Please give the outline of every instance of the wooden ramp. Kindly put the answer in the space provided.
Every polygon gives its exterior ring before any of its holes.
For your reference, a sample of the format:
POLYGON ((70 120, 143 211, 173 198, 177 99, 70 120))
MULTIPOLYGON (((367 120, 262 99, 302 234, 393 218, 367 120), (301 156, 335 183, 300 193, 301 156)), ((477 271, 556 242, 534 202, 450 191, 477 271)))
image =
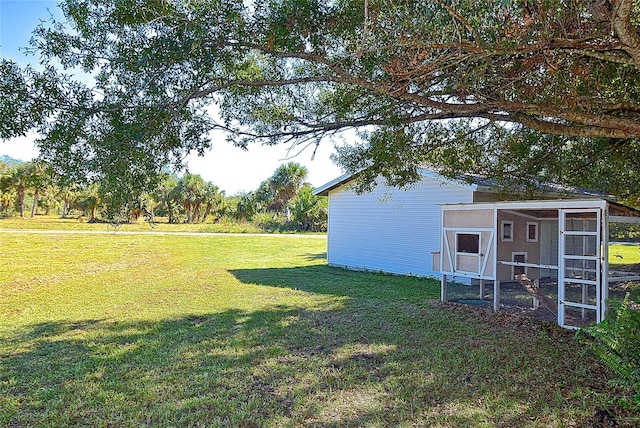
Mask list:
POLYGON ((538 286, 530 279, 524 274, 515 275, 516 280, 534 297, 538 299, 539 303, 546 309, 552 313, 557 319, 558 313, 557 308, 557 304, 554 299, 551 298, 545 294, 541 293, 538 286))

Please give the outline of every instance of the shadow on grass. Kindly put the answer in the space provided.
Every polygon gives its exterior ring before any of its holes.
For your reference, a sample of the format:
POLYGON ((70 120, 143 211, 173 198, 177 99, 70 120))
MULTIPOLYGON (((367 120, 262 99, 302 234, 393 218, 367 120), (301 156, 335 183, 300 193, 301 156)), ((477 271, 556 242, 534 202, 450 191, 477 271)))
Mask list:
POLYGON ((311 261, 319 260, 326 261, 327 254, 328 253, 325 252, 321 253, 317 253, 313 254, 311 253, 303 255, 303 256, 306 260, 311 261))
MULTIPOLYGON (((590 365, 571 357, 575 343, 565 339, 550 347, 548 337, 530 332, 524 339, 518 328, 495 330, 476 323, 469 314, 452 312, 434 303, 396 302, 378 290, 379 301, 327 310, 274 305, 271 309, 249 312, 236 310, 197 314, 157 322, 96 320, 45 323, 29 326, 0 342, 0 425, 9 426, 359 426, 371 425, 466 426, 489 425, 520 426, 561 423, 583 425, 601 398, 596 392, 606 387, 606 379, 591 378, 590 365), (585 402, 583 395, 590 395, 592 402, 585 402)), ((309 291, 335 293, 330 271, 314 268, 235 271, 237 278, 267 286, 298 286, 309 291), (318 273, 329 276, 318 284, 292 282, 291 276, 318 273)), ((344 292, 351 297, 371 297, 362 290, 344 292)))
POLYGON ((241 283, 294 289, 303 291, 357 299, 366 298, 374 298, 381 301, 404 300, 419 302, 428 299, 439 299, 440 285, 435 280, 421 278, 396 276, 379 273, 367 273, 350 271, 345 269, 330 267, 325 265, 308 266, 285 268, 266 268, 229 270, 241 283))

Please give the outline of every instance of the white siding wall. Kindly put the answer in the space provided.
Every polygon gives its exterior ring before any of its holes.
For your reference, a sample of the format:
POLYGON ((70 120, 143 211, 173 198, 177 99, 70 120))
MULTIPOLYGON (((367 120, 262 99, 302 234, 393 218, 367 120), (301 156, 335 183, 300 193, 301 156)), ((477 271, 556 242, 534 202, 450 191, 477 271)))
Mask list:
POLYGON ((418 276, 435 276, 439 277, 439 273, 433 270, 431 253, 440 250, 440 224, 441 220, 440 207, 436 204, 472 202, 474 193, 470 189, 450 184, 444 184, 434 179, 425 177, 421 183, 408 189, 389 188, 383 184, 377 186, 373 192, 358 195, 347 186, 331 191, 329 197, 328 249, 328 264, 344 267, 418 276))

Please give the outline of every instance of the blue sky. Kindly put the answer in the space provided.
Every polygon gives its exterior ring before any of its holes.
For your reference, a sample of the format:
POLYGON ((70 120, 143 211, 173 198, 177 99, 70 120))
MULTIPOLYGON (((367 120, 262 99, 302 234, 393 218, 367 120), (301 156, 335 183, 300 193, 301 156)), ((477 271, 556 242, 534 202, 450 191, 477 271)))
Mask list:
POLYGON ((4 58, 10 59, 22 63, 26 61, 32 62, 37 62, 37 59, 32 56, 28 57, 24 55, 25 54, 18 49, 27 46, 32 32, 41 20, 48 21, 51 12, 58 18, 62 15, 57 7, 55 1, 45 0, 0 0, 0 55, 4 58))
MULTIPOLYGON (((255 190, 263 180, 269 177, 287 156, 287 147, 283 146, 268 147, 264 146, 253 146, 246 152, 225 142, 223 134, 215 134, 213 138, 213 147, 203 158, 191 154, 187 159, 190 172, 200 174, 205 180, 210 181, 231 195, 243 191, 255 190)), ((0 56, 14 61, 24 66, 29 63, 36 66, 38 62, 38 56, 31 55, 27 56, 19 49, 28 45, 31 34, 41 20, 48 21, 51 13, 58 19, 63 15, 57 7, 57 1, 43 0, 0 0, 0 56)), ((305 166, 309 171, 308 179, 314 186, 319 186, 339 176, 343 172, 330 161, 329 157, 333 150, 333 143, 327 140, 322 142, 313 160, 311 151, 304 152, 292 160, 305 166)), ((32 142, 37 136, 34 132, 26 136, 5 141, 0 140, 0 155, 8 155, 17 159, 32 160, 38 153, 32 142)))

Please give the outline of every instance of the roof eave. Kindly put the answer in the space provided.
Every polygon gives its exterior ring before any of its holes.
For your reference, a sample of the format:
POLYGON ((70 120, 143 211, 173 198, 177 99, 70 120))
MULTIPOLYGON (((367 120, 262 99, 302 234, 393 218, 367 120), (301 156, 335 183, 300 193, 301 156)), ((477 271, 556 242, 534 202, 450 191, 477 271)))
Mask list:
POLYGON ((313 190, 313 195, 318 196, 328 196, 330 191, 335 189, 352 180, 354 175, 350 173, 345 173, 335 179, 330 181, 319 187, 313 190))

